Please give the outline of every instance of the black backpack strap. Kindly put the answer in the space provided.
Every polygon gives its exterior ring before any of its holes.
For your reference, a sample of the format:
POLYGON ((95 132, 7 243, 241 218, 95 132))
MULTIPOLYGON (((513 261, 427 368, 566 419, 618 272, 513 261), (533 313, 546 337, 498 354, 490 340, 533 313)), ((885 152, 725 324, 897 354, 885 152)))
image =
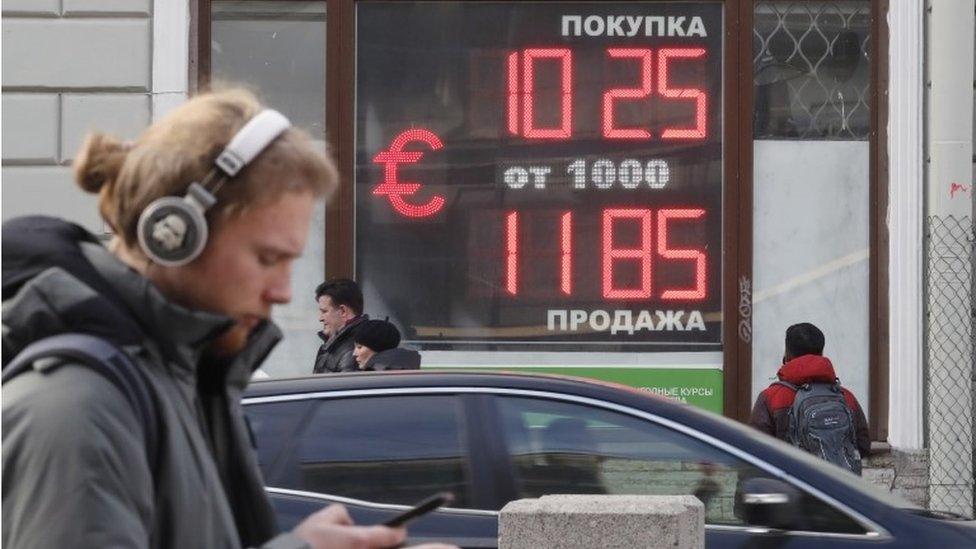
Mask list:
POLYGON ((69 333, 43 338, 28 345, 8 364, 4 366, 2 376, 3 384, 31 368, 44 373, 69 361, 85 366, 112 382, 122 393, 129 402, 142 426, 146 444, 146 455, 155 479, 158 459, 159 424, 155 401, 144 373, 123 350, 101 338, 87 334, 69 333), (44 361, 43 359, 66 359, 44 361))
MULTIPOLYGON (((789 416, 786 441, 794 445, 798 445, 798 440, 796 414, 796 400, 795 398, 789 409, 788 416, 789 416)), ((801 387, 786 381, 778 379, 772 384, 785 387, 793 391, 794 395, 798 395, 801 387)))

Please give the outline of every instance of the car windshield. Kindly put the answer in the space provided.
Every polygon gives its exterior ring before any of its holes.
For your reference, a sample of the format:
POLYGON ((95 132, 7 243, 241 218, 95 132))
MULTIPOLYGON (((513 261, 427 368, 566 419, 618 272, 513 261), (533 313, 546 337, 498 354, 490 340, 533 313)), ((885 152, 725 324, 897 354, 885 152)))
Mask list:
POLYGON ((890 506, 903 509, 918 510, 923 508, 888 491, 882 489, 872 484, 863 478, 831 464, 774 437, 762 434, 751 427, 717 414, 697 410, 695 411, 705 414, 729 428, 740 432, 749 437, 757 443, 787 454, 822 473, 868 497, 879 500, 890 506))

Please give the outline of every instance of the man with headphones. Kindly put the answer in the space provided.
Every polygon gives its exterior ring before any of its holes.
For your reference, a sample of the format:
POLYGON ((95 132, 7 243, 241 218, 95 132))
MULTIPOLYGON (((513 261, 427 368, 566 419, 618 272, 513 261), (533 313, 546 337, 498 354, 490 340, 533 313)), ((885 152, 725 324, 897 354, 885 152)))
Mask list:
POLYGON ((241 407, 241 395, 251 375, 282 336, 270 319, 271 307, 291 300, 290 267, 304 247, 315 202, 337 185, 337 174, 330 160, 279 113, 264 109, 248 91, 231 90, 197 96, 150 127, 131 145, 100 134, 90 135, 73 165, 78 185, 98 196, 100 213, 114 234, 108 249, 82 227, 44 216, 5 222, 2 233, 3 350, 2 545, 6 548, 36 547, 229 548, 251 547, 374 548, 396 546, 406 537, 403 528, 354 526, 343 506, 331 506, 303 520, 294 531, 280 535, 266 494, 241 407))

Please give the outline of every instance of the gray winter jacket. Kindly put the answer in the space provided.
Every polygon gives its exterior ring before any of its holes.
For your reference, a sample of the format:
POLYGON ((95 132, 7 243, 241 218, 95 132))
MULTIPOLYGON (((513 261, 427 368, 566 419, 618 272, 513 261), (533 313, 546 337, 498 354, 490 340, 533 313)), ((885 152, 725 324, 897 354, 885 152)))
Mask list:
POLYGON ((174 548, 307 547, 294 535, 275 536, 277 528, 251 445, 240 401, 252 370, 260 364, 280 338, 279 330, 269 322, 257 329, 244 352, 228 364, 217 364, 201 355, 210 340, 223 331, 231 320, 217 315, 191 311, 168 302, 150 282, 120 262, 80 228, 54 220, 37 218, 30 237, 42 251, 50 239, 59 239, 59 253, 76 249, 78 256, 36 271, 17 283, 16 293, 8 296, 8 283, 20 259, 9 254, 12 228, 4 223, 4 299, 2 311, 4 361, 8 361, 22 348, 35 339, 64 332, 88 332, 106 338, 123 348, 146 373, 155 398, 159 427, 157 460, 151 466, 140 421, 134 417, 131 404, 111 381, 90 369, 70 364, 23 374, 3 384, 2 421, 2 544, 4 548, 65 547, 174 548))

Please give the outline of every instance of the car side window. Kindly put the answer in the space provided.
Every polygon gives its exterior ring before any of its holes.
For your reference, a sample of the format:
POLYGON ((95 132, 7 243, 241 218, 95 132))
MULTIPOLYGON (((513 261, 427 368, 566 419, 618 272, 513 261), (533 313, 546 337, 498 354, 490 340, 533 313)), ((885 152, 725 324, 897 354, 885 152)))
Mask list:
POLYGON ((297 401, 277 402, 245 405, 244 409, 254 440, 257 450, 258 462, 265 479, 272 482, 275 461, 291 440, 301 425, 310 407, 310 401, 297 401))
POLYGON ((326 399, 317 402, 315 410, 288 457, 290 463, 278 486, 381 503, 410 505, 438 491, 452 491, 456 497, 453 507, 468 507, 470 500, 469 461, 465 449, 462 412, 458 399, 453 396, 425 395, 326 399))
MULTIPOLYGON (((770 476, 757 468, 726 452, 675 430, 635 417, 587 406, 551 400, 514 397, 498 397, 498 402, 505 438, 515 471, 518 497, 535 498, 549 494, 695 495, 704 503, 707 524, 745 525, 735 507, 735 496, 739 483, 748 478, 770 476)), ((804 495, 802 503, 803 524, 796 524, 796 530, 851 533, 864 533, 864 529, 853 520, 810 495, 804 495)))

